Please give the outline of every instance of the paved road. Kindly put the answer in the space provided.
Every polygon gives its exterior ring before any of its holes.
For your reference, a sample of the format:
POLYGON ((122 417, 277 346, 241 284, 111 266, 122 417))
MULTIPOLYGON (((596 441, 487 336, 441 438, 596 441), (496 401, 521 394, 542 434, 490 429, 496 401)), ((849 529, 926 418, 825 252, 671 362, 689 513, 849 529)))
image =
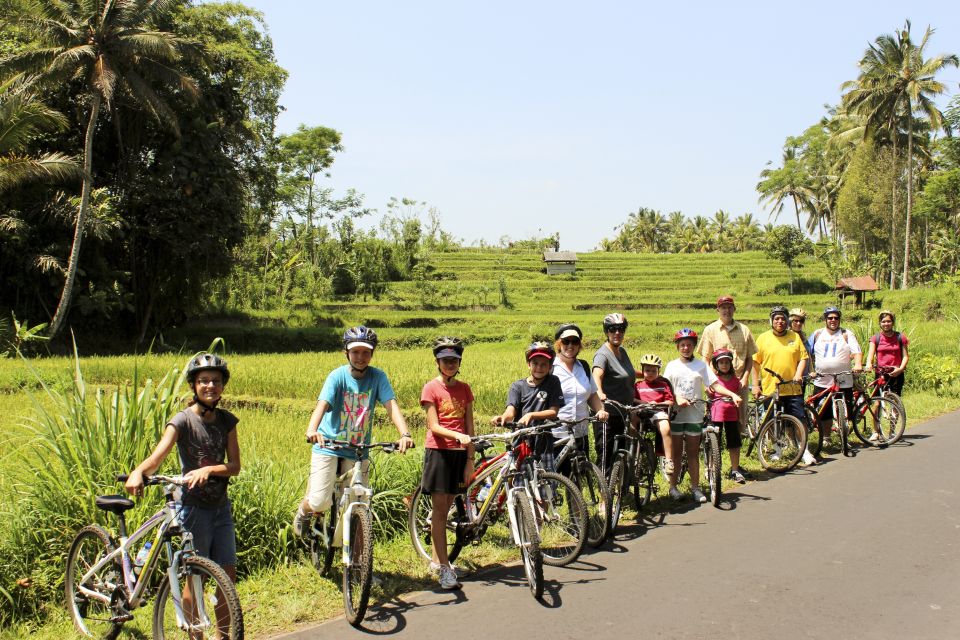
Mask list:
MULTIPOLYGON (((374 608, 366 622, 369 633, 422 640, 478 637, 474 625, 495 625, 493 633, 518 638, 585 638, 632 637, 721 640, 786 638, 943 639, 960 637, 960 506, 957 456, 960 452, 960 411, 908 430, 904 443, 887 450, 864 450, 854 459, 833 459, 815 467, 768 480, 753 482, 731 491, 722 511, 708 505, 679 507, 648 522, 628 528, 602 550, 586 554, 571 569, 545 567, 547 590, 542 603, 531 598, 519 567, 504 568, 465 582, 462 592, 424 592, 408 594, 374 608)), ((361 637, 342 618, 283 638, 291 640, 361 637)))

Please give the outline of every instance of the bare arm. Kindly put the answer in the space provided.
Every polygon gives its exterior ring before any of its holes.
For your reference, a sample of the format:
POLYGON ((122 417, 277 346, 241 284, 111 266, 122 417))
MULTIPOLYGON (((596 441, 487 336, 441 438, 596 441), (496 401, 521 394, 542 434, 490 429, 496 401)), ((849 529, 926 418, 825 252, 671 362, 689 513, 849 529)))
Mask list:
POLYGON ((216 476, 228 477, 238 475, 241 467, 240 460, 240 452, 236 428, 229 432, 227 439, 227 462, 219 464, 206 466, 195 469, 186 474, 185 478, 189 480, 188 488, 192 488, 205 485, 208 481, 211 475, 216 476))
POLYGON ((540 411, 532 412, 523 415, 517 422, 525 426, 530 424, 530 422, 540 420, 550 420, 557 417, 559 407, 555 406, 540 411))
POLYGON ((495 416, 491 419, 491 424, 498 426, 513 421, 516 415, 516 408, 512 405, 508 405, 501 415, 495 416))
POLYGON ((394 398, 384 403, 384 406, 391 420, 396 427, 400 435, 399 444, 400 453, 403 453, 414 445, 413 441, 398 403, 394 398))
POLYGON ((598 391, 596 394, 601 402, 605 402, 607 398, 606 394, 602 391, 602 384, 604 377, 605 369, 598 367, 592 367, 592 376, 598 391))
MULTIPOLYGON (((472 434, 472 414, 469 432, 461 433, 440 425, 438 412, 435 404, 431 402, 425 402, 424 405, 426 412, 426 423, 429 430, 436 435, 455 441, 460 444, 465 446, 470 444, 470 438, 472 434)), ((464 424, 465 431, 467 430, 466 417, 465 415, 464 424)))
POLYGON ((876 348, 872 340, 870 340, 866 359, 866 368, 870 369, 872 365, 876 350, 876 348))
POLYGON ((324 446, 324 440, 322 435, 318 431, 319 426, 324 415, 329 410, 330 406, 325 400, 319 400, 310 418, 306 432, 306 436, 309 441, 324 446))

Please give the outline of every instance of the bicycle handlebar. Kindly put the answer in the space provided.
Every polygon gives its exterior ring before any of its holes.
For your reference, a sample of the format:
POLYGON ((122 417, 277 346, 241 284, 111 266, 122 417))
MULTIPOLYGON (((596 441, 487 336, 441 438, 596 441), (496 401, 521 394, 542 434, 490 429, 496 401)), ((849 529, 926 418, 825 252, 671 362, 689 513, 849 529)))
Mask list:
MULTIPOLYGON (((322 448, 329 449, 335 451, 343 449, 347 449, 360 452, 379 448, 386 453, 392 453, 398 450, 399 446, 399 442, 379 442, 367 444, 368 443, 352 443, 348 441, 338 440, 324 440, 322 448)), ((305 439, 308 444, 315 444, 309 439, 305 439)), ((415 448, 415 443, 407 449, 415 448)))
POLYGON ((647 412, 654 413, 660 411, 662 411, 670 406, 668 403, 639 403, 630 405, 624 404, 609 398, 603 402, 624 411, 631 413, 636 413, 647 412))
MULTIPOLYGON (((186 486, 189 482, 184 475, 170 476, 156 474, 151 476, 143 475, 143 482, 144 486, 168 484, 172 484, 180 486, 186 486)), ((129 474, 120 474, 116 476, 116 481, 124 483, 129 479, 129 474)))

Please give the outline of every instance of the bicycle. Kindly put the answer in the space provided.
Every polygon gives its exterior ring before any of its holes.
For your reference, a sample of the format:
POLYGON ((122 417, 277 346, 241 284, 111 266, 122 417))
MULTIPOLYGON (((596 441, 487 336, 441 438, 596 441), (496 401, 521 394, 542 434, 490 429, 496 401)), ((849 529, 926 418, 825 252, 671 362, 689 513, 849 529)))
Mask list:
MULTIPOLYGON (((722 496, 722 455, 720 435, 721 428, 710 420, 710 408, 713 402, 719 401, 732 402, 728 397, 721 396, 710 401, 694 400, 690 404, 703 404, 706 408, 704 420, 704 431, 700 439, 699 452, 702 457, 702 463, 709 493, 709 501, 714 507, 718 507, 722 496)), ((679 466, 677 472, 677 485, 681 483, 688 470, 688 462, 686 446, 686 438, 678 438, 681 449, 679 466)), ((666 465, 667 459, 664 455, 660 462, 662 476, 667 477, 666 465)), ((699 479, 695 482, 691 477, 691 486, 699 486, 699 479)))
MULTIPOLYGON (((587 453, 577 448, 573 430, 569 429, 568 434, 555 442, 555 447, 560 447, 560 453, 555 455, 555 465, 559 470, 565 462, 569 462, 568 478, 579 488, 586 507, 588 518, 588 531, 586 541, 591 547, 598 547, 606 540, 611 528, 611 502, 609 488, 601 470, 589 460, 587 453)), ((578 423, 566 423, 571 426, 578 423)))
MULTIPOLYGON (((852 370, 833 374, 833 381, 830 386, 821 388, 805 400, 805 413, 812 432, 816 427, 817 437, 808 439, 808 448, 814 456, 819 456, 825 446, 835 448, 837 443, 833 440, 833 434, 837 435, 840 449, 844 457, 850 457, 854 455, 849 444, 849 431, 847 403, 842 389, 853 386, 852 370), (832 406, 834 425, 830 432, 824 432, 822 416, 827 406, 832 406)), ((812 380, 818 378, 815 374, 811 376, 805 376, 805 379, 812 380)))
POLYGON ((855 434, 865 445, 884 447, 897 442, 902 437, 906 422, 906 412, 901 399, 896 393, 887 389, 886 373, 893 369, 889 367, 874 367, 875 379, 865 386, 859 377, 855 382, 852 426, 855 434), (869 431, 867 427, 867 413, 872 419, 869 431))
POLYGON ((352 626, 359 627, 367 608, 373 579, 373 515, 370 505, 374 491, 363 480, 362 466, 364 454, 376 449, 389 453, 396 451, 399 445, 395 442, 357 443, 339 440, 325 440, 323 447, 334 451, 349 450, 355 454, 355 460, 351 468, 338 476, 334 483, 333 496, 340 495, 338 504, 312 518, 305 532, 305 536, 313 565, 321 576, 329 575, 337 548, 341 548, 342 583, 345 617, 352 626))
POLYGON ((652 497, 657 490, 654 480, 656 465, 656 426, 652 421, 654 414, 665 410, 662 405, 645 403, 626 405, 608 398, 604 404, 618 411, 623 417, 624 425, 630 424, 629 415, 637 415, 640 420, 636 436, 629 427, 615 438, 614 461, 611 470, 609 482, 611 505, 610 530, 615 529, 622 513, 624 495, 630 494, 632 489, 637 512, 650 503, 652 497))
MULTIPOLYGON (((479 544, 487 530, 505 511, 508 515, 510 537, 520 551, 526 580, 533 596, 539 599, 543 593, 543 557, 540 546, 540 537, 534 515, 534 500, 528 483, 523 481, 525 472, 520 463, 533 452, 524 438, 543 430, 545 426, 519 428, 510 432, 473 436, 474 448, 480 456, 466 491, 466 495, 457 495, 446 518, 448 559, 453 562, 467 543, 479 544), (489 459, 483 455, 496 442, 504 442, 507 450, 489 459)), ((431 520, 434 516, 430 497, 418 487, 411 498, 408 519, 408 529, 415 549, 425 559, 432 560, 431 520)))
POLYGON ((807 447, 808 431, 804 423, 795 417, 784 413, 779 401, 781 387, 788 387, 792 390, 797 383, 793 381, 785 381, 778 375, 769 369, 763 369, 781 380, 774 392, 766 396, 760 396, 750 403, 747 425, 749 443, 746 453, 748 457, 756 447, 759 460, 764 469, 777 473, 784 473, 794 468, 800 461, 807 447))
MULTIPOLYGON (((67 608, 75 627, 81 634, 91 637, 116 638, 124 623, 133 619, 132 611, 146 605, 152 595, 156 594, 152 619, 153 637, 159 640, 170 637, 222 637, 238 640, 243 639, 244 627, 240 601, 232 581, 220 566, 208 558, 195 554, 192 533, 182 530, 179 520, 180 507, 177 503, 181 487, 188 483, 182 476, 144 476, 144 486, 164 485, 165 504, 128 537, 125 512, 134 507, 134 501, 121 495, 97 496, 96 507, 115 515, 118 520, 119 538, 96 523, 83 527, 72 541, 67 558, 64 590, 67 608), (141 568, 134 563, 132 550, 146 545, 149 533, 155 529, 152 546, 141 568), (153 577, 159 566, 161 554, 166 557, 166 567, 157 588, 153 577)), ((117 482, 126 482, 127 475, 118 475, 117 482)))

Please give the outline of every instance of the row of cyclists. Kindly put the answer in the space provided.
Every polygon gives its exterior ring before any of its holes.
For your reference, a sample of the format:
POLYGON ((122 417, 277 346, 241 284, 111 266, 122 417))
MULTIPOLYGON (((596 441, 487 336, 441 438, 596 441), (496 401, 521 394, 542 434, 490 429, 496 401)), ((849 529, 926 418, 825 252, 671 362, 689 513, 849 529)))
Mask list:
MULTIPOLYGON (((643 354, 638 374, 623 343, 629 323, 622 313, 611 313, 603 319, 604 342, 589 362, 579 358, 584 332, 573 323, 558 326, 552 343, 536 340, 524 351, 528 374, 510 385, 504 411, 490 420, 493 425, 531 425, 550 420, 572 421, 578 448, 586 451, 592 422, 597 464, 609 474, 615 438, 629 427, 619 412, 606 410, 608 399, 626 405, 636 402, 661 403, 665 409, 654 417, 663 440, 670 497, 680 499, 676 470, 682 441, 689 451, 696 451, 706 423, 701 402, 706 394, 731 400, 713 405, 711 420, 723 426, 731 464, 730 479, 742 483, 748 478, 738 461, 748 395, 770 394, 778 381, 764 372, 769 369, 788 380, 802 381, 807 370, 816 371, 815 387, 829 386, 838 372, 862 369, 862 351, 854 333, 840 326, 842 314, 835 306, 824 309, 824 327, 807 335, 804 330, 807 316, 803 310, 774 306, 769 313, 770 329, 754 339, 748 327, 734 319, 735 301, 727 295, 717 300, 718 320, 699 333, 686 327, 673 335, 678 357, 665 366, 657 354, 643 354)), ((215 354, 201 354, 190 361, 185 375, 193 395, 188 407, 171 418, 155 450, 129 475, 125 487, 131 495, 142 495, 145 476, 156 472, 176 445, 187 485, 182 494, 182 527, 192 533, 196 551, 220 564, 233 580, 236 572, 236 540, 227 484, 241 469, 236 415, 218 406, 230 374, 226 361, 215 354)), ((307 489, 294 517, 293 532, 301 537, 314 516, 332 508, 334 483, 357 459, 350 448, 324 446, 327 441, 371 442, 375 405, 381 404, 398 432, 398 449, 402 454, 415 445, 386 373, 370 365, 379 341, 374 330, 360 325, 347 330, 342 339, 347 362, 327 375, 305 433, 312 446, 307 489)), ((427 425, 421 490, 430 495, 434 513, 446 513, 473 476, 474 398, 469 385, 459 378, 465 344, 456 337, 440 337, 431 348, 439 374, 424 385, 420 399, 427 425)), ((880 312, 881 332, 871 337, 866 363, 887 367, 893 390, 900 391, 908 358, 908 338, 894 330, 894 313, 880 312)), ((434 547, 430 568, 444 589, 459 589, 458 570, 447 559, 443 518, 432 521, 434 547)), ((784 410, 803 420, 803 394, 782 397, 784 410)), ((690 477, 699 479, 698 456, 688 457, 690 477)), ((690 496, 699 503, 707 500, 694 481, 690 496)), ((370 460, 363 460, 362 470, 366 484, 370 460)), ((566 427, 559 427, 555 437, 566 435, 566 427)))

